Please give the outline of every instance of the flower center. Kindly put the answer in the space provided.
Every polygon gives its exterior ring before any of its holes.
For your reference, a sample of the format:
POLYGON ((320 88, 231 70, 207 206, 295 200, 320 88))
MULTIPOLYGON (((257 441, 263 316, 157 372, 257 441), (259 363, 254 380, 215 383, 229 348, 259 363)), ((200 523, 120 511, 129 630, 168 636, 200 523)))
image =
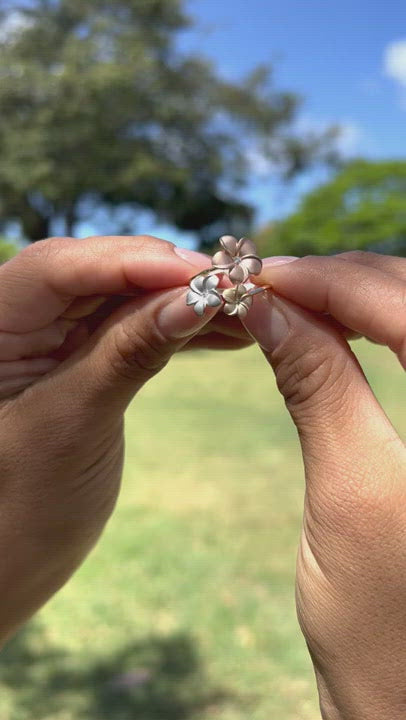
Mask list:
POLYGON ((213 291, 209 289, 204 289, 202 294, 204 298, 207 298, 213 291))

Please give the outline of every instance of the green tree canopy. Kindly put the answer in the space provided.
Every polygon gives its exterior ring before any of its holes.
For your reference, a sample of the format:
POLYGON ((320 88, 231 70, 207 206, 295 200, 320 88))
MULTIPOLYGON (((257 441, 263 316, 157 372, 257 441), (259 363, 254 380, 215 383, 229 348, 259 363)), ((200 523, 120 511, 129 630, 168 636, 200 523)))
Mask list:
POLYGON ((262 251, 274 254, 322 254, 355 249, 368 249, 402 255, 406 255, 406 161, 369 162, 364 160, 357 160, 350 163, 331 181, 315 190, 305 197, 296 213, 283 222, 268 227, 259 233, 258 243, 262 251))
POLYGON ((24 238, 35 241, 52 233, 54 219, 63 219, 66 233, 71 235, 78 220, 92 218, 96 208, 130 210, 131 221, 117 220, 116 232, 133 232, 137 212, 144 208, 183 230, 197 231, 203 240, 213 239, 219 231, 237 232, 252 220, 252 208, 237 200, 236 189, 246 180, 252 142, 289 177, 316 159, 331 159, 329 142, 334 134, 334 129, 316 137, 298 138, 292 130, 299 99, 291 93, 275 90, 268 70, 258 67, 240 85, 222 79, 214 66, 202 58, 178 51, 178 35, 192 23, 184 11, 184 0, 32 0, 0 3, 0 231, 10 221, 20 221, 24 238))
POLYGON ((0 264, 4 263, 13 257, 18 251, 16 247, 12 243, 8 242, 4 237, 0 237, 0 264))

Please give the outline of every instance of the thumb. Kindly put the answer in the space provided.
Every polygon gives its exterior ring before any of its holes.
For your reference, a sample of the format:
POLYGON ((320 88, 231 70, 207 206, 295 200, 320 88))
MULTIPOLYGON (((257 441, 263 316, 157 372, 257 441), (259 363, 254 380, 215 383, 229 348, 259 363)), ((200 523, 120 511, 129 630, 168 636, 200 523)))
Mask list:
POLYGON ((67 401, 70 408, 74 405, 73 397, 77 398, 77 402, 87 407, 91 415, 94 411, 99 420, 101 411, 108 416, 121 415, 135 394, 147 380, 160 371, 167 363, 172 355, 187 343, 215 314, 219 307, 206 307, 204 315, 200 318, 186 302, 187 288, 178 288, 170 290, 151 292, 123 305, 104 322, 82 347, 60 366, 48 379, 54 383, 54 390, 63 405, 67 401))
POLYGON ((275 372, 277 383, 300 436, 308 481, 324 479, 328 484, 338 480, 346 473, 365 478, 365 458, 371 457, 371 447, 386 449, 395 441, 399 442, 399 438, 369 387, 358 361, 343 337, 323 316, 310 313, 282 298, 265 293, 256 298, 253 306, 244 321, 245 327, 259 344, 275 372))

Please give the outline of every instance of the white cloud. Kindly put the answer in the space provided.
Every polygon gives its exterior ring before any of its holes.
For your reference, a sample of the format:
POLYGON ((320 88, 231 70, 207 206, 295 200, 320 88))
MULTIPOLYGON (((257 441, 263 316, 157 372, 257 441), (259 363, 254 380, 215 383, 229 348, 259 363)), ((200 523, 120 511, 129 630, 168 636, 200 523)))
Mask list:
POLYGON ((263 151, 254 142, 247 150, 245 154, 245 159, 248 165, 249 170, 251 173, 259 178, 265 178, 277 169, 277 165, 264 155, 263 151))
MULTIPOLYGON (((360 126, 352 120, 337 119, 333 120, 328 120, 307 116, 302 116, 296 120, 293 126, 293 133, 299 138, 303 138, 320 135, 333 125, 339 126, 340 131, 336 138, 332 144, 341 157, 349 159, 361 153, 362 149, 361 147, 365 138, 365 134, 360 126)), ((246 151, 245 156, 250 172, 258 178, 266 178, 277 171, 280 167, 277 162, 272 160, 265 156, 258 144, 254 142, 250 144, 246 151)))
POLYGON ((10 12, 0 24, 0 42, 5 42, 12 41, 18 33, 32 25, 32 21, 21 11, 17 10, 10 12))
POLYGON ((357 154, 360 150, 360 145, 364 134, 360 126, 354 122, 349 120, 347 121, 338 122, 341 129, 341 132, 336 141, 336 146, 342 155, 348 158, 357 154))
POLYGON ((385 49, 384 56, 384 66, 385 74, 390 77, 404 87, 406 87, 406 39, 391 42, 385 49))
POLYGON ((342 156, 349 158, 357 154, 360 150, 360 145, 364 135, 362 128, 354 120, 336 118, 328 120, 306 116, 302 116, 295 124, 295 128, 298 135, 306 136, 313 133, 320 134, 324 132, 330 127, 335 125, 339 127, 340 131, 334 142, 334 146, 342 156))

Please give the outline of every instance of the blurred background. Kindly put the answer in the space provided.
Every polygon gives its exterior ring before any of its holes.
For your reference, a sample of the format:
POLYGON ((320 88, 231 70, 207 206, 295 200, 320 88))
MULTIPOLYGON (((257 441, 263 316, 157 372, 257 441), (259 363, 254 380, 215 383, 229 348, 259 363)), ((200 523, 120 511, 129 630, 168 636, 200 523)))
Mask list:
MULTIPOLYGON (((260 255, 326 253, 358 248, 406 256, 406 6, 398 0, 328 3, 323 0, 223 0, 28 0, 24 2, 0 0, 0 263, 26 244, 52 235, 155 234, 184 246, 211 252, 221 233, 246 234, 257 241, 260 255)), ((184 353, 141 392, 127 414, 127 458, 121 500, 101 542, 74 578, 5 649, 0 657, 0 716, 2 720, 259 720, 316 720, 320 717, 311 665, 294 613, 294 570, 303 499, 303 474, 296 435, 261 353, 254 347, 237 353, 184 353)), ((358 341, 353 344, 372 386, 400 433, 406 432, 406 421, 400 405, 402 373, 387 350, 358 341)))

